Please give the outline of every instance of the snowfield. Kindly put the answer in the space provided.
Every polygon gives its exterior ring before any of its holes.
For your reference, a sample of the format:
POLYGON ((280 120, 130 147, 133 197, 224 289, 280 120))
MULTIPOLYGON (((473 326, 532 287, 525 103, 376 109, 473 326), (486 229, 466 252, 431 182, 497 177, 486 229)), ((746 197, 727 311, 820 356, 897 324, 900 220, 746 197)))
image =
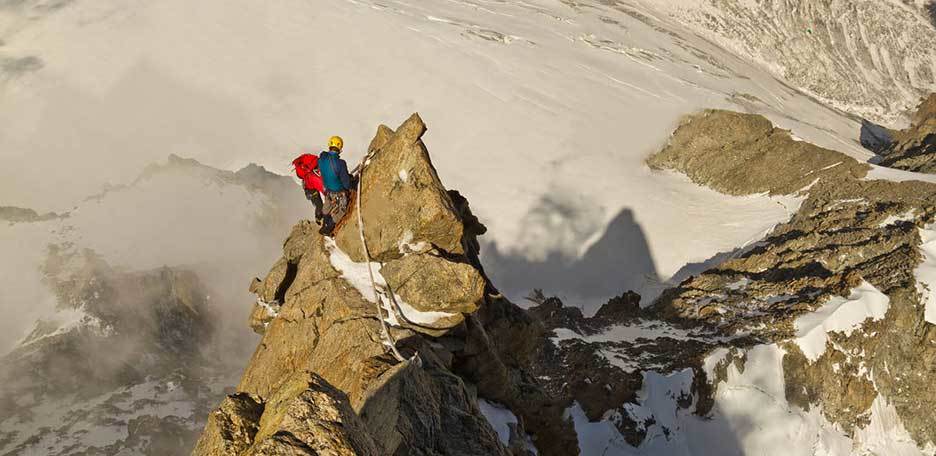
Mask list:
POLYGON ((803 139, 866 159, 871 155, 856 143, 859 123, 798 93, 768 73, 707 42, 648 7, 633 3, 535 1, 515 2, 448 1, 288 0, 273 3, 169 0, 160 2, 105 0, 69 3, 51 10, 31 1, 0 9, 0 52, 4 58, 33 58, 41 64, 0 78, 0 176, 4 204, 63 211, 108 185, 128 182, 146 165, 173 153, 231 170, 253 161, 285 175, 298 152, 318 149, 328 135, 339 133, 347 139, 349 161, 357 162, 379 123, 394 125, 418 110, 431 128, 426 139, 443 183, 464 193, 490 229, 485 250, 495 278, 515 300, 537 285, 589 309, 630 287, 650 297, 687 263, 700 263, 755 239, 795 210, 786 202, 763 198, 733 199, 699 188, 680 175, 650 172, 642 161, 664 143, 681 116, 701 108, 720 107, 762 113, 803 139), (518 264, 561 276, 556 268, 581 267, 574 272, 621 283, 593 292, 556 281, 558 287, 505 273, 518 264), (612 255, 591 262, 589 247, 597 245, 612 255))

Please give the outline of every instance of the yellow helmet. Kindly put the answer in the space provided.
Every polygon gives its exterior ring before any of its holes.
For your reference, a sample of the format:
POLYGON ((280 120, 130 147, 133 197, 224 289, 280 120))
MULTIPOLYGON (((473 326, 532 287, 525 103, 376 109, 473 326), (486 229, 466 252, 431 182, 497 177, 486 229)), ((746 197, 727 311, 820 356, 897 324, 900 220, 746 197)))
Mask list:
POLYGON ((343 148, 343 140, 341 137, 337 136, 333 136, 328 140, 328 145, 329 149, 334 148, 336 148, 340 152, 343 148))

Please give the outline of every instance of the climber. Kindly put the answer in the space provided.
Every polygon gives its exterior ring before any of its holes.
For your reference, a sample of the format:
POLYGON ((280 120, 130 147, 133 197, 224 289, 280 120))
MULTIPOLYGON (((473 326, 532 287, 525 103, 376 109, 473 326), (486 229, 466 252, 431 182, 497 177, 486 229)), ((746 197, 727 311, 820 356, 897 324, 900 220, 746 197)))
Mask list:
POLYGON ((324 204, 324 222, 320 232, 329 236, 347 212, 350 199, 350 192, 353 187, 352 178, 348 172, 347 163, 339 157, 343 147, 342 137, 332 136, 328 144, 328 150, 321 153, 318 158, 318 162, 321 176, 323 182, 325 199, 324 204))
POLYGON ((307 199, 311 201, 315 208, 315 222, 321 225, 324 216, 323 207, 323 201, 321 195, 324 191, 323 181, 318 166, 318 157, 312 154, 302 154, 292 162, 294 166, 297 177, 302 180, 304 191, 307 199))

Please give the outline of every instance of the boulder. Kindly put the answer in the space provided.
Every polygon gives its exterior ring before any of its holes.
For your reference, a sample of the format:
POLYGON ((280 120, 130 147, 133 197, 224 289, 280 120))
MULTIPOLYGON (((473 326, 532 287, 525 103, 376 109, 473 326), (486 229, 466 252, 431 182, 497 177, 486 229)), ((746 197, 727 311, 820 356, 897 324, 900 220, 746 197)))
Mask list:
POLYGON ((241 393, 229 396, 210 417, 204 433, 195 448, 193 454, 226 456, 285 455, 377 456, 383 454, 368 433, 362 421, 351 408, 347 396, 329 384, 319 376, 307 372, 303 372, 290 378, 265 402, 252 395, 241 393))
POLYGON ((409 255, 386 264, 381 268, 381 273, 392 290, 403 298, 409 305, 422 312, 469 313, 476 311, 484 293, 485 282, 479 271, 469 264, 453 262, 438 256, 425 254, 423 255, 409 255))
POLYGON ((663 150, 648 159, 648 165, 654 169, 670 169, 684 173, 695 182, 727 194, 738 196, 763 193, 780 195, 797 193, 820 181, 864 177, 870 169, 869 165, 858 162, 845 154, 793 139, 787 131, 776 128, 764 116, 719 110, 707 110, 699 114, 686 117, 663 150))

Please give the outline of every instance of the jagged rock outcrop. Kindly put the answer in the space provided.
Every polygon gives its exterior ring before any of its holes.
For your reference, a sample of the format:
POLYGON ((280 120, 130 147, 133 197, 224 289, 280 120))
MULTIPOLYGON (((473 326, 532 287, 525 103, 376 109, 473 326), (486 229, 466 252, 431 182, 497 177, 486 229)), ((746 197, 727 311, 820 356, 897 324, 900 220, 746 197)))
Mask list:
MULTIPOLYGON (((462 246, 463 225, 451 199, 440 181, 421 139, 427 128, 418 115, 414 114, 395 131, 382 126, 368 148, 368 161, 361 175, 363 196, 360 205, 366 216, 364 231, 368 241, 368 249, 372 260, 384 262, 403 257, 407 252, 422 253, 434 248, 457 255, 465 253, 462 246)), ((352 206, 344 222, 336 231, 335 240, 339 247, 357 262, 363 262, 365 258, 360 244, 356 205, 352 206)))
POLYGON ((936 93, 934 93, 921 103, 912 117, 910 127, 900 131, 892 132, 889 144, 880 153, 884 156, 879 165, 911 171, 936 174, 936 93))
MULTIPOLYGON (((338 410, 347 404, 355 417, 342 415, 340 439, 372 443, 378 454, 433 454, 466 455, 527 454, 525 434, 530 432, 541 454, 577 454, 574 430, 528 370, 535 346, 535 336, 542 328, 521 309, 499 296, 479 265, 477 236, 485 231, 462 196, 441 186, 421 138, 426 127, 415 114, 395 131, 381 125, 371 147, 363 173, 361 206, 367 250, 373 261, 377 295, 371 284, 358 228, 356 206, 337 229, 334 239, 320 236, 317 226, 305 220, 296 225, 284 244, 282 256, 264 279, 254 279, 249 288, 259 296, 250 325, 264 335, 237 388, 237 392, 214 414, 194 454, 276 454, 261 444, 264 437, 305 434, 304 447, 293 445, 294 454, 309 454, 322 436, 267 415, 281 416, 284 405, 272 410, 269 404, 299 401, 327 382, 338 394, 317 397, 338 410), (518 416, 514 441, 502 442, 478 408, 477 396, 506 405, 518 416), (390 327, 389 333, 406 360, 398 363, 388 352, 380 318, 390 327), (311 375, 322 377, 318 383, 305 380, 311 375)), ((302 412, 318 423, 307 401, 301 401, 302 412)), ((368 444, 354 450, 368 455, 368 444)))
MULTIPOLYGON (((705 176, 746 176, 717 182, 712 187, 734 194, 754 194, 769 188, 772 193, 808 192, 808 197, 790 221, 775 228, 768 237, 717 266, 665 292, 655 303, 653 310, 661 318, 691 328, 715 328, 724 336, 744 334, 746 340, 735 338, 732 346, 772 342, 780 344, 787 353, 783 358, 787 400, 803 408, 819 406, 827 419, 850 432, 867 426, 872 404, 879 396, 894 406, 904 425, 920 447, 936 441, 936 423, 932 414, 924 411, 936 406, 936 395, 929 370, 936 359, 936 327, 924 319, 927 288, 919 283, 914 273, 921 261, 921 230, 936 221, 936 185, 916 181, 898 182, 859 179, 864 165, 835 152, 808 145, 774 150, 769 175, 763 172, 764 161, 737 161, 728 174, 722 161, 703 159, 714 148, 694 147, 690 144, 718 144, 720 131, 733 131, 739 125, 759 125, 763 121, 752 116, 707 111, 682 125, 661 155, 677 155, 681 160, 664 161, 701 182, 709 182, 705 176), (861 330, 830 330, 820 333, 810 332, 799 318, 823 308, 828 313, 843 305, 868 306, 861 330), (835 174, 826 173, 806 190, 808 183, 800 178, 775 191, 770 182, 804 174, 796 160, 804 146, 809 148, 813 166, 837 162, 835 174), (819 333, 818 345, 807 343, 819 333)), ((734 156, 751 144, 727 141, 719 147, 724 156, 734 156)), ((759 126, 749 130, 753 144, 769 140, 774 134, 759 126)))
POLYGON ((247 394, 234 394, 224 400, 218 410, 211 414, 203 436, 193 451, 197 454, 292 455, 377 456, 381 454, 359 418, 352 409, 346 396, 317 375, 307 373, 290 379, 290 383, 280 388, 276 395, 264 402, 247 394))
POLYGON ((648 159, 648 164, 655 169, 672 169, 685 173, 695 182, 731 195, 745 195, 758 193, 789 194, 805 189, 819 180, 864 177, 870 169, 868 165, 859 163, 842 153, 818 147, 809 143, 794 140, 788 132, 774 127, 769 120, 761 116, 718 110, 709 110, 684 120, 663 150, 648 159))
MULTIPOLYGON (((936 320, 931 316, 932 288, 921 280, 920 268, 932 268, 936 215, 936 184, 866 180, 868 166, 837 152, 796 141, 760 116, 707 110, 684 120, 665 149, 648 160, 652 167, 680 170, 697 182, 732 195, 771 194, 803 197, 799 212, 760 241, 723 257, 720 263, 666 291, 648 307, 638 308, 639 296, 630 293, 612 300, 591 317, 555 298, 533 293, 530 313, 544 326, 533 370, 551 396, 576 417, 576 428, 605 420, 618 431, 606 442, 592 442, 595 454, 626 442, 643 454, 665 454, 686 451, 702 435, 739 440, 723 447, 726 453, 767 452, 758 442, 781 443, 771 433, 829 431, 848 442, 830 453, 890 452, 895 448, 926 447, 936 442, 936 422, 929 411, 936 403, 931 371, 936 359, 936 320)), ((803 448, 830 444, 822 437, 805 438, 795 451, 796 434, 781 434, 791 443, 790 454, 811 454, 803 448)))

